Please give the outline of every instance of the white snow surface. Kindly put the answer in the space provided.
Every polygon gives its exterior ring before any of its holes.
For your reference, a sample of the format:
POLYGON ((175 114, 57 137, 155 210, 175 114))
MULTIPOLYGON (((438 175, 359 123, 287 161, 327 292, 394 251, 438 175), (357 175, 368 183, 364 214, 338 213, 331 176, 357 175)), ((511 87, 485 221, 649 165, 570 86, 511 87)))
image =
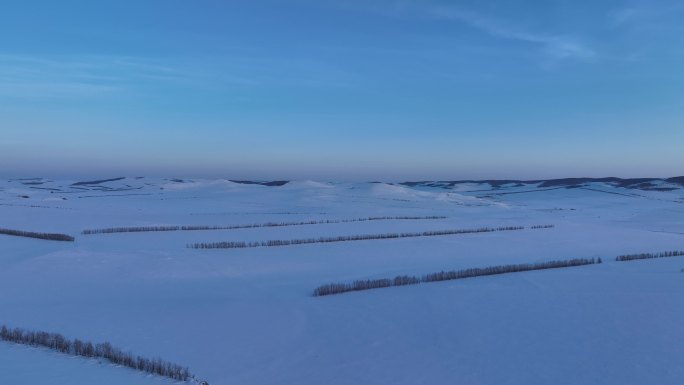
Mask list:
MULTIPOLYGON (((684 188, 662 184, 668 191, 626 189, 603 183, 585 183, 579 188, 541 188, 536 185, 505 185, 497 188, 485 183, 464 183, 450 188, 377 183, 292 182, 279 187, 235 183, 225 180, 179 180, 127 178, 98 184, 72 185, 75 181, 37 179, 0 181, 0 228, 75 235, 76 242, 58 242, 0 235, 0 324, 61 333, 70 338, 109 342, 125 350, 186 365, 201 379, 213 385, 338 384, 480 384, 484 385, 527 384, 681 384, 684 378, 684 257, 615 263, 620 254, 684 249, 684 188), (601 256, 603 264, 365 291, 325 297, 312 297, 313 289, 322 284, 493 265, 601 256), (537 224, 554 224, 551 229, 242 249, 194 250, 185 246, 194 242, 265 240, 537 224), (83 229, 125 226, 185 225, 219 225, 359 218, 372 216, 448 216, 444 219, 394 220, 230 230, 158 232, 81 235, 83 229)), ((173 382, 97 361, 65 356, 51 351, 0 342, 0 384, 160 384, 173 382)))

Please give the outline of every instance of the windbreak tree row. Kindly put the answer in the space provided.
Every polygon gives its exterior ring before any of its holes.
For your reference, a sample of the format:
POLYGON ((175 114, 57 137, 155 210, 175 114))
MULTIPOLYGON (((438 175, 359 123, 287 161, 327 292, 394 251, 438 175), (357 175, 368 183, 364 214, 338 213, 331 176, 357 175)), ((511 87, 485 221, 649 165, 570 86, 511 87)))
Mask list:
POLYGON ((647 253, 633 254, 621 255, 616 257, 616 261, 627 261, 645 259, 663 258, 679 256, 684 256, 684 251, 664 251, 666 252, 652 253, 647 253))
POLYGON ((236 241, 201 243, 188 244, 187 247, 197 249, 229 249, 240 248, 271 247, 309 244, 353 241, 376 240, 406 238, 457 235, 464 234, 481 233, 525 230, 523 226, 492 227, 485 227, 470 229, 460 229, 414 232, 394 233, 355 235, 285 240, 273 240, 252 242, 236 241))
POLYGON ((317 297, 371 289, 410 285, 424 283, 445 281, 476 277, 529 271, 538 270, 562 268, 587 265, 601 263, 601 259, 592 259, 577 258, 579 259, 561 260, 528 264, 521 264, 501 265, 482 268, 472 268, 460 270, 442 271, 424 275, 420 277, 403 275, 388 279, 359 280, 349 283, 336 283, 326 284, 318 287, 313 291, 313 296, 317 297))
POLYGON ((553 228, 556 226, 552 224, 547 224, 545 225, 538 225, 530 226, 530 229, 544 229, 553 228))
POLYGON ((44 233, 25 231, 0 228, 0 234, 12 236, 26 237, 31 238, 47 240, 60 241, 68 241, 72 242, 76 239, 73 237, 65 234, 53 233, 44 233))
POLYGON ((446 219, 446 216, 380 216, 374 217, 350 219, 312 220, 307 221, 285 222, 272 222, 249 224, 218 226, 208 225, 162 226, 117 227, 97 229, 87 229, 82 231, 83 235, 136 232, 153 232, 176 231, 226 230, 267 227, 276 227, 297 226, 321 224, 349 223, 356 222, 387 220, 419 220, 446 219))
POLYGON ((99 358, 104 359, 114 364, 120 365, 140 371, 165 377, 180 381, 187 381, 194 378, 187 368, 182 366, 159 359, 150 359, 125 352, 107 342, 95 344, 91 342, 77 339, 71 340, 60 334, 40 331, 29 331, 18 328, 11 329, 3 325, 0 329, 0 340, 13 343, 46 348, 69 355, 90 358, 99 358))

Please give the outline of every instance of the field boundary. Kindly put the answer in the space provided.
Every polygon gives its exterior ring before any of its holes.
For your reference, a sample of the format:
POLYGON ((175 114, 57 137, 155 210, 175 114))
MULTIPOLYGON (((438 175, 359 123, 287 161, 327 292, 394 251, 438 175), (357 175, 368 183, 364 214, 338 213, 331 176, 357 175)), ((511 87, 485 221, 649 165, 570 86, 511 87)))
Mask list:
POLYGON ((81 234, 85 235, 118 233, 141 232, 187 231, 222 230, 229 230, 268 227, 278 227, 297 226, 321 224, 326 224, 347 223, 386 220, 427 220, 446 219, 446 216, 381 216, 379 217, 373 217, 350 219, 326 220, 316 220, 289 222, 271 222, 222 226, 202 225, 192 225, 182 226, 178 225, 164 226, 142 226, 118 227, 95 229, 87 229, 82 231, 81 234))
POLYGON ((77 339, 71 340, 60 334, 41 331, 30 331, 18 328, 12 328, 2 325, 0 329, 0 341, 35 347, 41 347, 67 355, 88 358, 102 358, 112 363, 130 368, 139 371, 173 379, 179 381, 187 381, 195 378, 188 368, 156 358, 151 359, 125 352, 113 346, 108 342, 94 343, 77 339))
POLYGON ((499 265, 481 268, 471 268, 459 270, 443 271, 428 274, 421 276, 415 276, 403 275, 392 278, 388 278, 368 280, 357 280, 350 283, 334 283, 322 285, 313 290, 313 297, 333 295, 357 291, 419 284, 494 275, 540 270, 563 268, 588 265, 602 263, 600 258, 596 259, 578 258, 567 260, 558 260, 545 262, 522 264, 499 265))
POLYGON ((615 260, 620 262, 636 260, 649 259, 667 258, 669 257, 684 256, 684 251, 675 250, 677 251, 667 251, 655 253, 650 253, 630 254, 617 256, 615 260))
MULTIPOLYGON (((230 249, 243 248, 272 247, 296 245, 320 243, 328 243, 354 241, 378 240, 408 238, 440 236, 509 231, 517 231, 527 229, 523 226, 507 226, 503 227, 485 227, 469 229, 459 229, 415 232, 372 234, 313 238, 285 240, 274 240, 250 242, 238 241, 210 242, 205 242, 188 244, 187 247, 194 249, 230 249)), ((544 229, 553 228, 555 225, 536 225, 528 227, 528 229, 544 229)))
POLYGON ((76 241, 74 237, 69 235, 56 233, 46 233, 34 232, 1 228, 0 229, 0 234, 11 236, 25 237, 30 238, 46 240, 57 241, 66 241, 71 242, 76 241))

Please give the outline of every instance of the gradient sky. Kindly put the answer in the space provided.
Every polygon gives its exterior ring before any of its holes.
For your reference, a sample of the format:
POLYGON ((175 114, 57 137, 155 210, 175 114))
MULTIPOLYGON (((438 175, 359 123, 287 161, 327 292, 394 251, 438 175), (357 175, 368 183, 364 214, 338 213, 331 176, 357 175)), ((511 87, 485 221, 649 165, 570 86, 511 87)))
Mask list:
POLYGON ((535 178, 581 176, 670 176, 684 174, 684 5, 681 1, 543 0, 452 1, 314 0, 269 1, 187 0, 120 0, 0 1, 0 176, 101 177, 124 175, 219 177, 264 179, 387 180, 491 178, 535 178))

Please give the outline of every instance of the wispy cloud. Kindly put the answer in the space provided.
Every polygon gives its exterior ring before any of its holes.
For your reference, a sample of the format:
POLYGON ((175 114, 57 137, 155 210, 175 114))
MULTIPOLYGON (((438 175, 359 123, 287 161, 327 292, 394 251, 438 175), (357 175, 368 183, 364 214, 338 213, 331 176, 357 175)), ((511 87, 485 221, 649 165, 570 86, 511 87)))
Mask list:
POLYGON ((150 64, 144 61, 126 57, 78 56, 55 56, 0 54, 0 97, 6 98, 40 100, 60 98, 100 97, 122 92, 132 87, 136 81, 149 77, 161 77, 166 81, 182 81, 185 77, 181 72, 150 64))
POLYGON ((684 52, 678 40, 684 32, 684 26, 681 21, 684 14, 684 4, 680 1, 635 2, 628 6, 609 11, 607 15, 607 26, 616 38, 622 42, 622 52, 620 58, 623 62, 636 63, 648 63, 662 65, 671 60, 679 60, 684 52))
MULTIPOLYGON (((620 8, 611 12, 609 16, 610 26, 615 28, 631 26, 637 26, 645 24, 650 25, 655 23, 660 24, 664 23, 664 19, 666 19, 684 11, 684 5, 680 2, 674 2, 672 3, 662 3, 658 4, 648 3, 620 8)), ((678 18, 676 21, 678 25, 681 25, 678 18)))
POLYGON ((684 12, 684 4, 680 1, 672 1, 674 2, 646 3, 638 4, 616 9, 609 14, 609 26, 616 29, 630 29, 670 31, 674 33, 682 31, 681 17, 684 12))
POLYGON ((323 62, 285 57, 239 56, 241 55, 195 58, 151 58, 124 56, 65 55, 61 56, 0 54, 0 99, 39 100, 127 95, 146 92, 153 93, 166 92, 171 88, 179 89, 210 90, 217 92, 248 88, 263 89, 270 86, 287 88, 318 87, 345 87, 359 83, 358 76, 323 62))
POLYGON ((524 27, 516 25, 514 21, 505 21, 468 8, 464 8, 448 5, 443 5, 430 1, 397 0, 399 1, 368 1, 363 3, 340 1, 334 3, 339 7, 350 10, 371 12, 391 17, 395 17, 443 20, 466 25, 489 36, 496 38, 527 43, 541 49, 547 59, 556 61, 565 59, 588 60, 598 57, 598 53, 592 48, 571 34, 557 34, 527 31, 524 27))
POLYGON ((610 23, 612 27, 618 27, 629 23, 642 17, 644 13, 642 9, 630 7, 616 10, 610 15, 610 23))
POLYGON ((481 31, 493 37, 523 42, 541 46, 545 52, 553 59, 569 59, 571 58, 584 60, 594 58, 597 54, 591 49, 574 38, 567 36, 536 33, 532 33, 519 28, 513 27, 486 17, 474 12, 447 7, 433 7, 426 10, 429 15, 436 18, 459 22, 481 31))

